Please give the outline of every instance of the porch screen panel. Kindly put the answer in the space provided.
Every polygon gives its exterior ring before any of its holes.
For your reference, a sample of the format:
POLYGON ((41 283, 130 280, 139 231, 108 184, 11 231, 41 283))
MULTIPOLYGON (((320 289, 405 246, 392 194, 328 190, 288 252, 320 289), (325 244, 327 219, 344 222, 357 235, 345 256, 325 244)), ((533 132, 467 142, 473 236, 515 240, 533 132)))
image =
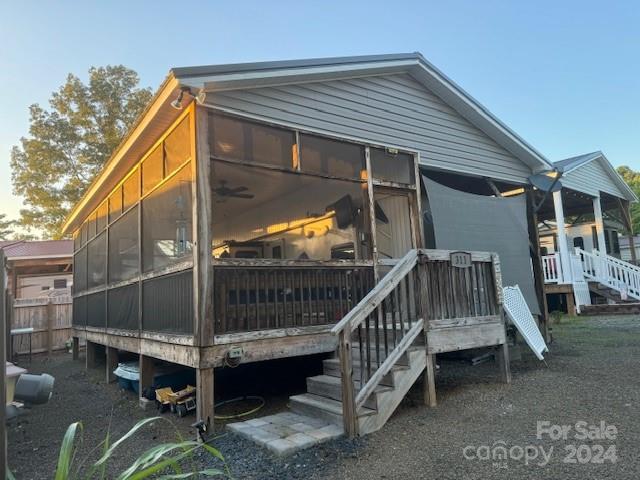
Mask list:
POLYGON ((193 333, 193 273, 191 269, 177 273, 143 281, 142 293, 143 301, 143 330, 148 331, 171 333, 181 333, 188 334, 193 333))
POLYGON ((123 216, 114 224, 109 228, 109 283, 122 281, 130 279, 138 275, 138 241, 138 207, 136 206, 123 216))
POLYGON ((471 194, 446 187, 424 176, 422 176, 428 197, 428 203, 433 221, 436 248, 454 250, 468 250, 497 252, 500 259, 503 286, 519 285, 530 309, 535 315, 540 313, 536 295, 529 251, 529 241, 526 212, 526 201, 524 195, 502 198, 471 194))
POLYGON ((81 293, 87 289, 87 248, 85 247, 79 251, 75 253, 74 260, 74 273, 73 271, 74 282, 73 289, 74 293, 81 293))
POLYGON ((87 310, 86 325, 93 327, 100 327, 102 328, 106 326, 106 305, 105 298, 106 292, 103 291, 92 294, 86 296, 87 302, 87 310))
POLYGON ((107 259, 106 248, 106 233, 105 231, 88 244, 88 287, 92 288, 105 285, 106 281, 106 263, 107 259))
POLYGON ((191 172, 190 163, 186 163, 174 176, 144 199, 142 203, 143 267, 144 272, 156 270, 191 258, 192 217, 191 172))
POLYGON ((75 326, 84 327, 86 324, 87 308, 87 299, 86 295, 81 297, 77 297, 73 299, 72 320, 72 324, 75 326))
POLYGON ((133 330, 138 330, 138 283, 112 289, 108 291, 108 310, 107 327, 111 328, 133 330))

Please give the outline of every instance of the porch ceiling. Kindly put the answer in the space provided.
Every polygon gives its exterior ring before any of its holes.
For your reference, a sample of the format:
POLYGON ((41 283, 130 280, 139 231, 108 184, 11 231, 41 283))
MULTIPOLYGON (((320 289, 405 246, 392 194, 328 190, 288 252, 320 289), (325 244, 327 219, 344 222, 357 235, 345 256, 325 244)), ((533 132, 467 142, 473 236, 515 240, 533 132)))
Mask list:
MULTIPOLYGON (((587 214, 593 214, 593 197, 589 195, 564 187, 561 191, 563 207, 565 217, 587 214)), ((553 199, 552 195, 548 195, 538 212, 538 221, 555 220, 555 215, 553 199)), ((602 192, 600 198, 601 206, 603 211, 617 209, 619 209, 618 199, 611 195, 602 192)), ((539 202, 543 199, 543 193, 538 191, 536 201, 539 202)))

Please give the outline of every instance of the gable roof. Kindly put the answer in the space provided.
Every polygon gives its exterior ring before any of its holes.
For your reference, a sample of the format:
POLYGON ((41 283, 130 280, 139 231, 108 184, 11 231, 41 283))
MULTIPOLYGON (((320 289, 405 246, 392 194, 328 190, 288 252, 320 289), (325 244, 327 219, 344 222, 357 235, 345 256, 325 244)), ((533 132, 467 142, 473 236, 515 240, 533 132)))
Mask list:
POLYGON ((0 241, 0 249, 4 250, 6 256, 8 260, 22 259, 29 258, 33 259, 40 258, 46 258, 71 257, 73 254, 73 240, 58 240, 30 241, 18 240, 16 241, 0 241))
MULTIPOLYGON (((619 174, 601 151, 596 151, 585 154, 561 160, 553 163, 563 171, 562 182, 569 188, 589 194, 597 193, 597 189, 602 187, 605 183, 598 185, 593 182, 600 180, 604 182, 609 181, 614 185, 617 192, 617 196, 631 202, 638 202, 638 197, 619 174), (597 162, 606 177, 597 179, 589 179, 580 173, 585 172, 593 162, 597 162)), ((608 191, 609 194, 615 194, 611 191, 608 191)))
POLYGON ((102 199, 97 197, 114 186, 117 181, 153 143, 161 131, 169 126, 181 112, 169 106, 180 90, 187 87, 194 97, 203 92, 208 92, 320 81, 397 73, 407 73, 450 106, 471 123, 529 167, 535 173, 552 168, 552 163, 497 118, 486 108, 424 58, 421 53, 412 53, 343 57, 218 65, 173 68, 146 109, 136 121, 97 177, 70 213, 63 228, 63 233, 68 233, 78 227, 82 218, 90 213, 102 199))
POLYGON ((360 56, 250 63, 174 68, 170 71, 180 83, 198 92, 211 92, 227 90, 256 88, 275 85, 292 84, 395 73, 407 73, 441 99, 488 136, 531 168, 534 173, 552 168, 551 162, 496 117, 485 107, 433 65, 419 52, 410 53, 360 56))

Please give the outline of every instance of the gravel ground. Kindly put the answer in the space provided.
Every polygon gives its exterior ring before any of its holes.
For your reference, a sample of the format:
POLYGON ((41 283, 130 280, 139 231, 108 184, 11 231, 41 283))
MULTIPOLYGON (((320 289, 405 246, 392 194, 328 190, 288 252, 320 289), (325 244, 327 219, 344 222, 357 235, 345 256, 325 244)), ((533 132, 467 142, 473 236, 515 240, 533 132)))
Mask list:
MULTIPOLYGON (((554 328, 554 341, 547 368, 524 349, 522 360, 512 362, 513 383, 509 386, 500 383, 496 364, 487 363, 474 367, 458 362, 442 361, 437 381, 439 406, 433 410, 421 406, 420 385, 414 389, 381 431, 355 441, 342 439, 281 459, 238 437, 220 430, 214 444, 225 456, 235 478, 250 479, 441 479, 637 479, 640 471, 640 389, 640 324, 637 317, 566 319, 554 328), (602 421, 617 428, 616 439, 576 439, 575 427, 564 439, 536 438, 537 421, 573 426, 580 420, 596 426, 602 421), (504 442, 510 454, 505 462, 484 460, 482 455, 497 442, 504 442), (614 464, 607 457, 599 464, 599 444, 605 448, 615 445, 617 460, 614 464), (580 448, 582 463, 564 463, 573 445, 580 448), (538 457, 527 462, 520 457, 521 448, 538 457), (541 446, 550 459, 545 465, 539 450, 541 446)), ((56 355, 50 359, 34 359, 30 371, 47 371, 56 377, 55 393, 49 404, 35 408, 9 428, 9 459, 18 479, 52 479, 59 445, 67 425, 75 420, 83 420, 84 440, 79 456, 86 455, 110 427, 112 439, 126 431, 146 413, 139 410, 135 395, 104 384, 102 370, 85 371, 81 362, 72 362, 69 355, 56 355)), ((268 403, 258 416, 285 409, 287 395, 304 389, 304 378, 318 370, 319 359, 315 358, 301 366, 289 361, 220 374, 217 392, 243 393, 239 385, 250 384, 254 392, 264 395, 268 403), (248 381, 239 382, 238 375, 248 381)), ((175 438, 176 431, 190 439, 193 434, 190 427, 193 417, 181 419, 170 417, 175 425, 158 424, 141 432, 132 444, 135 448, 123 449, 112 465, 112 473, 129 465, 134 458, 151 445, 175 438)), ((200 458, 199 463, 206 464, 209 458, 200 458)))

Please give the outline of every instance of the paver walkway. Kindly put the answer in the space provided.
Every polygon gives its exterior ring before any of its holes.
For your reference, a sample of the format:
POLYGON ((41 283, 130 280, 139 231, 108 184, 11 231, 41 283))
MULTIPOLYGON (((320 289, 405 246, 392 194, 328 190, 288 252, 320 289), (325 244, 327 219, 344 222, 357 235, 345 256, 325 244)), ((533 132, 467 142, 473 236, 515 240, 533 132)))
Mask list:
POLYGON ((283 412, 246 421, 228 424, 227 428, 233 432, 245 437, 266 448, 278 455, 288 455, 298 451, 344 435, 343 428, 319 419, 305 416, 290 412, 283 412))

